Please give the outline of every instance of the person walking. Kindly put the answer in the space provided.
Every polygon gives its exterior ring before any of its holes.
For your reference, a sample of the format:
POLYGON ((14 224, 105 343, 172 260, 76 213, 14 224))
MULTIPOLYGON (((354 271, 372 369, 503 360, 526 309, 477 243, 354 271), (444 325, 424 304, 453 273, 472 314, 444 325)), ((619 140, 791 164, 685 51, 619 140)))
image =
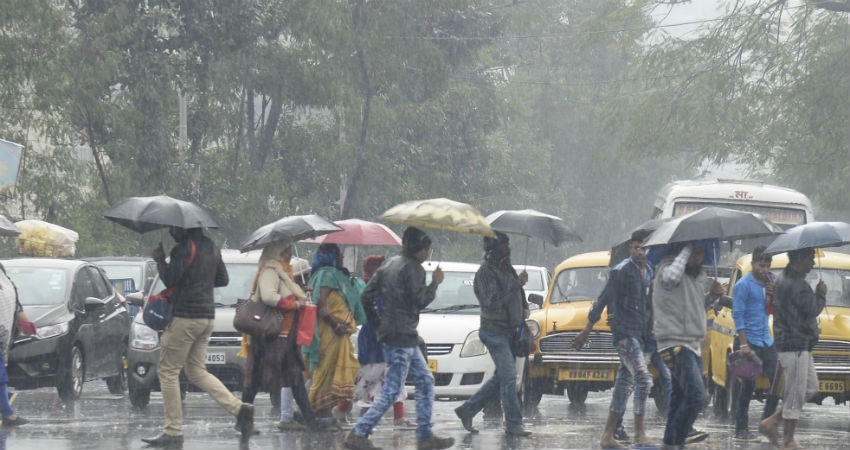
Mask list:
POLYGON ((483 245, 485 253, 484 262, 476 273, 473 286, 475 295, 481 307, 479 337, 487 349, 495 365, 495 373, 473 396, 454 410, 465 429, 473 434, 478 432, 472 425, 472 419, 489 401, 498 396, 504 412, 507 435, 525 437, 532 434, 523 427, 522 414, 516 390, 516 358, 511 349, 511 340, 522 323, 529 315, 528 305, 523 288, 528 279, 528 275, 525 271, 518 275, 511 264, 509 240, 506 234, 496 231, 495 238, 483 237, 483 245))
POLYGON ((624 448, 614 437, 617 425, 625 411, 628 397, 634 388, 633 402, 634 408, 635 446, 652 446, 645 432, 644 422, 646 401, 652 385, 652 377, 647 367, 645 351, 649 313, 650 290, 653 273, 646 260, 646 250, 642 245, 649 232, 640 229, 632 234, 629 244, 630 256, 611 269, 608 280, 602 292, 590 312, 585 327, 574 339, 574 347, 579 349, 585 344, 593 326, 601 317, 602 310, 607 305, 612 316, 611 327, 613 342, 618 351, 620 365, 616 378, 607 420, 600 442, 602 448, 624 448))
POLYGON ((682 245, 672 244, 660 251, 663 256, 657 267, 653 288, 652 300, 654 313, 654 328, 660 354, 670 369, 672 381, 672 392, 663 441, 665 449, 683 448, 705 400, 705 387, 702 377, 701 344, 706 333, 705 294, 708 290, 711 295, 722 295, 723 287, 715 280, 709 279, 702 268, 706 255, 706 251, 710 251, 713 259, 715 240, 688 242, 682 245))
POLYGON ((361 280, 355 280, 343 265, 342 255, 338 246, 334 244, 321 244, 314 255, 311 272, 310 285, 312 289, 312 300, 318 307, 317 333, 311 345, 303 348, 312 372, 312 383, 309 394, 311 406, 319 415, 326 415, 330 409, 331 414, 343 422, 347 413, 350 409, 355 380, 359 367, 350 338, 357 330, 357 325, 364 323, 366 319, 360 300, 363 285, 361 280))
MULTIPOLYGON (((310 302, 303 290, 294 282, 290 261, 292 257, 292 247, 288 241, 279 241, 266 246, 263 250, 258 262, 258 269, 249 301, 259 302, 282 310, 284 319, 278 336, 267 338, 263 336, 243 336, 243 345, 246 349, 245 383, 241 401, 252 404, 259 390, 278 393, 285 387, 292 389, 293 396, 300 409, 303 419, 310 430, 321 430, 331 425, 332 421, 316 419, 310 406, 302 375, 305 366, 293 332, 297 329, 298 312, 310 302)), ((278 423, 278 430, 284 430, 302 427, 291 420, 278 423)))
POLYGON ((36 328, 23 311, 22 305, 20 304, 16 287, 5 271, 4 267, 0 263, 0 414, 2 414, 2 427, 17 427, 30 422, 26 419, 17 415, 12 407, 8 390, 8 374, 6 368, 6 363, 9 349, 13 340, 19 332, 28 335, 36 335, 36 328))
POLYGON ((172 306, 172 319, 162 334, 158 376, 161 388, 165 413, 165 431, 155 438, 143 438, 142 441, 154 447, 181 447, 183 442, 182 422, 183 416, 179 377, 180 370, 184 370, 190 382, 209 394, 217 403, 237 418, 243 442, 248 440, 252 434, 254 410, 253 405, 240 401, 214 376, 207 372, 205 364, 207 345, 213 329, 215 312, 213 288, 228 285, 228 275, 219 250, 210 239, 204 236, 200 228, 185 229, 171 226, 170 233, 176 243, 170 253, 170 262, 166 262, 162 243, 153 251, 152 257, 156 262, 160 278, 166 287, 175 289, 170 299, 172 306))
POLYGON ((805 248, 788 252, 788 263, 774 289, 774 300, 773 305, 775 346, 778 354, 779 363, 785 379, 782 405, 772 415, 761 422, 759 429, 774 445, 779 446, 778 428, 781 421, 783 425, 782 450, 800 449, 795 440, 795 430, 804 404, 817 393, 819 385, 811 350, 819 340, 818 317, 826 305, 827 287, 823 280, 819 281, 813 291, 805 275, 810 272, 814 265, 814 248, 805 248))
POLYGON ((425 284, 425 271, 421 264, 427 259, 430 252, 431 240, 422 230, 411 226, 405 230, 402 241, 403 247, 402 252, 386 261, 377 271, 366 286, 361 298, 369 322, 377 331, 378 340, 382 343, 387 370, 380 396, 357 422, 344 441, 345 447, 354 450, 378 450, 369 439, 375 427, 404 388, 405 379, 409 378, 415 385, 417 450, 436 450, 451 447, 455 439, 433 435, 431 418, 434 396, 433 385, 434 379, 418 346, 419 339, 417 331, 420 311, 433 302, 437 288, 444 278, 443 271, 438 267, 433 271, 431 283, 425 284), (383 313, 379 315, 376 302, 380 296, 383 300, 383 313))
MULTIPOLYGON (((774 283, 770 268, 772 261, 771 255, 764 253, 765 246, 761 245, 755 248, 752 254, 751 271, 736 282, 734 291, 732 315, 737 335, 734 345, 734 350, 739 350, 746 358, 753 354, 762 361, 762 374, 770 380, 774 379, 777 363, 777 352, 770 331, 769 319, 766 309, 766 296, 773 295, 774 283)), ((755 380, 741 379, 739 393, 733 406, 734 410, 735 430, 734 438, 738 440, 751 441, 756 440, 758 436, 748 430, 748 414, 749 406, 755 386, 755 380)), ((761 418, 762 420, 774 414, 778 404, 778 396, 768 393, 761 418)))

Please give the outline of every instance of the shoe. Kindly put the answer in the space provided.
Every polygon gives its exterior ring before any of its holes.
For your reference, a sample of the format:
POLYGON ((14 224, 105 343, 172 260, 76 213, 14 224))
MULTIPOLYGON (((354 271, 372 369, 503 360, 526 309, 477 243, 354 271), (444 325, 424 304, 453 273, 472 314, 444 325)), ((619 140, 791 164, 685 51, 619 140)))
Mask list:
POLYGON ((395 430, 415 430, 417 427, 416 423, 412 422, 409 420, 403 418, 393 419, 393 426, 395 430))
MULTIPOLYGON (((237 423, 234 427, 234 428, 236 431, 241 433, 242 428, 240 423, 237 423)), ((256 429, 253 429, 251 433, 252 436, 255 436, 260 434, 261 433, 260 430, 256 429)))
POLYGON ((514 427, 510 427, 506 429, 506 435, 514 437, 526 437, 531 436, 532 432, 525 429, 522 425, 519 425, 514 427))
POLYGON ((281 421, 277 423, 276 427, 278 431, 301 431, 305 429, 305 426, 299 423, 294 421, 289 421, 285 422, 281 421))
MULTIPOLYGON (((306 425, 307 429, 313 432, 317 432, 341 429, 340 425, 336 418, 317 418, 311 422, 306 425)), ((301 428, 303 429, 303 425, 301 428)))
POLYGON ((450 437, 439 437, 433 434, 432 437, 428 439, 424 440, 419 440, 417 443, 417 450, 439 450, 448 448, 454 445, 454 439, 450 437))
POLYGON ((748 430, 746 429, 736 430, 733 439, 739 441, 748 441, 750 442, 759 440, 757 435, 753 434, 748 430))
POLYGON ((362 437, 356 434, 353 431, 348 433, 343 443, 346 448, 353 450, 383 450, 379 447, 377 447, 366 437, 362 437))
POLYGON ((348 423, 347 416, 347 414, 336 406, 334 406, 331 410, 331 414, 333 418, 337 419, 338 422, 344 424, 348 423))
POLYGON ((248 441, 253 434, 254 424, 254 408, 252 404, 247 403, 243 403, 237 415, 237 422, 239 430, 241 434, 242 441, 248 441))
POLYGON ((472 426, 472 420, 473 416, 468 416, 463 413, 460 406, 454 410, 456 414, 460 419, 463 426, 469 433, 475 434, 479 431, 472 426))
POLYGON ((183 444, 183 435, 169 435, 164 433, 154 438, 142 438, 142 441, 147 444, 151 447, 174 448, 181 448, 183 444))
POLYGON ((621 426, 616 428, 613 434, 613 438, 618 441, 624 442, 626 443, 630 442, 630 438, 626 431, 624 427, 621 426))
POLYGON ((13 419, 7 417, 3 418, 2 423, 3 427, 14 427, 23 425, 29 423, 29 420, 23 418, 19 416, 15 416, 15 418, 13 419))
POLYGON ((709 436, 707 432, 697 430, 692 428, 689 432, 685 440, 685 444, 691 444, 699 442, 706 440, 709 436))

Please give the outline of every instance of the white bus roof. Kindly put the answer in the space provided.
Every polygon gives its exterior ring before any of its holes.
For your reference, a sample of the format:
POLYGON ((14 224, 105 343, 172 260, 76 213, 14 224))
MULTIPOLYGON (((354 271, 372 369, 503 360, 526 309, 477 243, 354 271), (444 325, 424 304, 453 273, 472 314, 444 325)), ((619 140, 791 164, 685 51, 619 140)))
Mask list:
POLYGON ((720 201, 726 201, 732 203, 739 203, 743 201, 748 201, 783 204, 800 205, 810 211, 812 206, 808 197, 798 191, 789 188, 767 184, 761 181, 747 180, 714 179, 716 180, 678 180, 667 184, 659 191, 654 206, 661 211, 669 200, 676 199, 697 199, 720 201))

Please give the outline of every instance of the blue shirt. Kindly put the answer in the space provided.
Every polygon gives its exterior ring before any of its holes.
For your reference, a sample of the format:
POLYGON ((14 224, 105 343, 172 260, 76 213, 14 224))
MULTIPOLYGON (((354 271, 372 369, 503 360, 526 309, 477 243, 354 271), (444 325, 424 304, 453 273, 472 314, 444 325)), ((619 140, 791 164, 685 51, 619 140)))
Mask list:
POLYGON ((736 333, 743 329, 746 333, 747 341, 754 345, 765 347, 773 345, 774 340, 770 333, 768 316, 765 310, 765 289, 763 284, 756 280, 751 271, 736 282, 734 292, 732 316, 734 321, 736 333))
POLYGON ((626 258, 609 271, 609 278, 602 292, 592 306, 587 318, 591 323, 595 323, 601 318, 601 314, 605 307, 609 307, 609 315, 612 315, 611 326, 612 335, 614 343, 626 337, 633 337, 644 343, 647 336, 647 327, 649 315, 649 293, 653 272, 650 266, 646 266, 645 272, 642 276, 639 266, 630 258, 626 258))

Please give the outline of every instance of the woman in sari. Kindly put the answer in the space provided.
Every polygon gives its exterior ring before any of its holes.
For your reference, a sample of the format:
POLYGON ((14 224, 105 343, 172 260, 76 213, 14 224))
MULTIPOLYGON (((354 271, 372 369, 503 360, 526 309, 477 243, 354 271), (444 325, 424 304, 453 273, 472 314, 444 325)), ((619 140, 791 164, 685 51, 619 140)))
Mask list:
POLYGON ((312 301, 318 306, 316 335, 311 345, 304 348, 304 353, 309 363, 312 374, 312 383, 309 395, 311 405, 316 412, 324 413, 331 409, 334 417, 344 421, 346 413, 350 410, 354 389, 355 380, 359 367, 350 338, 357 330, 356 326, 365 322, 365 313, 360 302, 360 297, 364 284, 361 280, 352 277, 342 264, 342 256, 338 246, 331 244, 322 244, 317 250, 314 256, 311 270, 310 285, 312 289, 312 301))

